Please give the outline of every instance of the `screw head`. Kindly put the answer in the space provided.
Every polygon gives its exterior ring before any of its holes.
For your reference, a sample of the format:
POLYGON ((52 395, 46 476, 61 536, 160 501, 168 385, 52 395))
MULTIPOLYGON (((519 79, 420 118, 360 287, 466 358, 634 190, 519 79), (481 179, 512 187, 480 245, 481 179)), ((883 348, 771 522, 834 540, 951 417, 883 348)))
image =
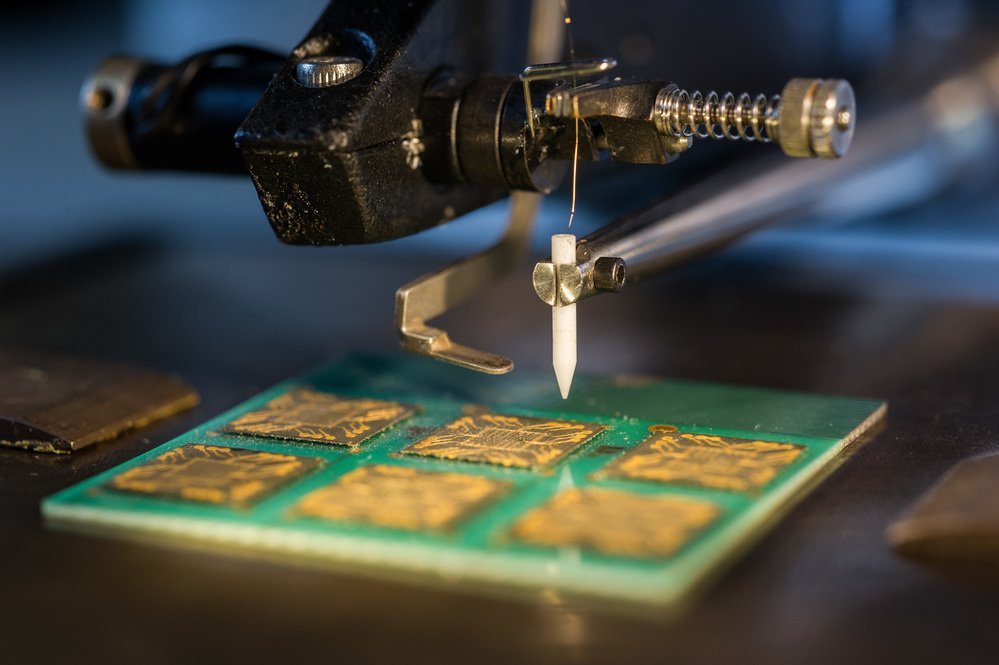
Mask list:
POLYGON ((794 157, 838 158, 845 154, 850 144, 854 132, 856 113, 854 94, 849 82, 839 79, 811 79, 797 78, 789 81, 782 92, 778 126, 779 143, 785 154, 794 157))
POLYGON ((598 291, 616 292, 620 292, 624 287, 626 280, 626 265, 623 259, 615 257, 601 257, 595 261, 593 274, 594 278, 594 286, 598 291))
POLYGON ((308 88, 324 88, 341 84, 359 75, 365 66, 359 58, 338 56, 309 56, 296 63, 295 78, 298 83, 308 88))
POLYGON ((847 152, 854 132, 856 113, 854 93, 849 83, 840 79, 828 79, 821 82, 816 89, 813 98, 811 108, 810 137, 812 147, 817 156, 823 158, 840 158, 847 152))

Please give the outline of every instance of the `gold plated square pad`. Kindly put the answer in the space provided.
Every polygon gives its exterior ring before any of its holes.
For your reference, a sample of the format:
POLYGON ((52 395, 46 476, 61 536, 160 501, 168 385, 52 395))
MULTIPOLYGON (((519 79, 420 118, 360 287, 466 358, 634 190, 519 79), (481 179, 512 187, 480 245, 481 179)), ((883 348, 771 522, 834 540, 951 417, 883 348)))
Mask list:
POLYGON ((296 514, 338 521, 343 521, 412 530, 447 530, 496 498, 510 486, 509 482, 464 474, 445 472, 430 472, 410 468, 385 465, 373 465, 361 467, 342 476, 334 483, 309 493, 293 509, 296 514))
POLYGON ((140 466, 132 468, 113 478, 108 485, 111 489, 159 497, 237 507, 246 507, 323 464, 320 459, 200 444, 188 444, 169 451, 140 466))
POLYGON ((412 414, 414 410, 405 404, 368 398, 348 399, 309 389, 294 389, 270 401, 261 408, 241 416, 227 426, 225 430, 239 434, 356 447, 369 438, 412 414))
POLYGON ((670 431, 653 431, 651 436, 609 464, 601 475, 612 477, 680 484, 730 491, 758 491, 775 478, 782 469, 797 459, 805 448, 801 445, 670 431))
POLYGON ((610 555, 646 558, 660 558, 672 555, 691 539, 693 535, 716 519, 721 512, 716 505, 706 501, 679 496, 645 495, 622 491, 597 488, 567 490, 527 513, 516 522, 510 534, 516 539, 529 544, 566 548, 582 548, 610 555))
POLYGON ((605 426, 577 422, 495 414, 481 414, 460 418, 403 449, 404 453, 475 462, 483 462, 508 467, 535 468, 549 465, 561 459, 603 430, 605 426))

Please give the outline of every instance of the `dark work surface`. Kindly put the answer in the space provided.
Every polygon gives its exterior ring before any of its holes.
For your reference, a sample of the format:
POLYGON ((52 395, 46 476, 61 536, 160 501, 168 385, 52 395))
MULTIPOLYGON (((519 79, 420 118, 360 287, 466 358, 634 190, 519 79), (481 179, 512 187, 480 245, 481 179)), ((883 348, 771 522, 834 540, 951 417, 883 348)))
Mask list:
MULTIPOLYGON (((451 588, 419 586, 241 558, 52 531, 41 522, 38 503, 46 495, 145 451, 275 382, 331 357, 355 350, 394 350, 393 289, 445 259, 415 258, 383 249, 292 249, 265 242, 240 249, 174 247, 140 235, 5 271, 0 280, 0 343, 141 364, 181 373, 203 396, 201 407, 146 431, 63 458, 0 450, 0 651, 4 662, 137 662, 246 661, 259 662, 551 662, 992 662, 999 651, 999 591, 948 580, 894 557, 883 540, 885 526, 954 463, 970 455, 998 450, 999 306, 973 286, 995 278, 994 270, 972 274, 945 293, 935 293, 905 266, 929 263, 953 276, 975 264, 975 256, 932 254, 902 261, 897 250, 867 257, 855 270, 856 253, 816 239, 813 254, 780 253, 799 236, 787 231, 670 276, 580 305, 581 371, 645 373, 888 399, 887 425, 730 570, 677 622, 665 622, 648 613, 618 614, 601 608, 549 600, 497 600, 451 588)), ((548 366, 549 310, 535 299, 526 270, 444 321, 458 339, 512 355, 522 366, 548 366)))

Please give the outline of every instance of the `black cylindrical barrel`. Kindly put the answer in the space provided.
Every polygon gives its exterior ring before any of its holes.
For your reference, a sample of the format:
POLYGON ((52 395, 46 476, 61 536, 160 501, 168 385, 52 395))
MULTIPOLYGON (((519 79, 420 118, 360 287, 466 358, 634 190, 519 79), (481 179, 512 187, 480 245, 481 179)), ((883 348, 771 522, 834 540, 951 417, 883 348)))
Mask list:
POLYGON ((84 85, 81 102, 86 119, 88 140, 95 155, 107 167, 124 169, 147 169, 231 173, 246 173, 243 159, 233 140, 234 133, 257 102, 284 60, 282 56, 244 47, 236 47, 196 54, 171 67, 126 56, 114 56, 105 60, 84 85))

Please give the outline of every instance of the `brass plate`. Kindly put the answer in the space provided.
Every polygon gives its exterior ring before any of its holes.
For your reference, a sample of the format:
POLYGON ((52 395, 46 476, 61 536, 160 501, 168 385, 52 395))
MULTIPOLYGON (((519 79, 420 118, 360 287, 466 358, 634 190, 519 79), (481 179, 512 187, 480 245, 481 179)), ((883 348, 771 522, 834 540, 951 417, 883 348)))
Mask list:
POLYGON ((679 484, 731 491, 756 492, 772 481, 783 468, 797 459, 805 448, 801 445, 670 431, 653 427, 651 436, 607 466, 600 476, 679 484))
POLYGON ((111 439, 131 429, 141 428, 198 404, 198 395, 179 378, 145 369, 3 349, 0 353, 0 445, 48 453, 71 453, 95 443, 111 439))
POLYGON ((508 489, 511 483, 479 476, 446 472, 430 472, 410 468, 385 465, 373 465, 359 468, 344 475, 332 484, 308 493, 293 510, 294 514, 336 521, 345 521, 417 531, 422 530, 447 530, 466 518, 508 489))
POLYGON ((510 533, 517 540, 531 544, 564 548, 582 548, 610 555, 646 558, 663 558, 674 554, 699 531, 716 519, 721 511, 715 504, 701 500, 678 496, 648 495, 598 488, 566 490, 520 518, 510 533))
POLYGON ((331 394, 308 389, 295 389, 268 402, 264 407, 246 414, 235 420, 226 427, 228 431, 240 434, 356 447, 374 435, 390 427, 413 413, 413 408, 399 403, 374 399, 343 399, 331 394))
POLYGON ((112 489, 158 497, 245 508, 294 480, 322 466, 321 459, 200 444, 188 444, 167 452, 147 463, 128 470, 113 478, 107 486, 112 489))
POLYGON ((533 468, 547 466, 563 458, 604 429, 605 426, 568 421, 495 414, 480 414, 460 418, 403 449, 404 453, 475 462, 481 462, 508 467, 533 468))
POLYGON ((993 453, 964 460, 950 470, 903 516, 892 523, 885 534, 896 553, 944 572, 978 582, 999 583, 999 454, 993 453))

